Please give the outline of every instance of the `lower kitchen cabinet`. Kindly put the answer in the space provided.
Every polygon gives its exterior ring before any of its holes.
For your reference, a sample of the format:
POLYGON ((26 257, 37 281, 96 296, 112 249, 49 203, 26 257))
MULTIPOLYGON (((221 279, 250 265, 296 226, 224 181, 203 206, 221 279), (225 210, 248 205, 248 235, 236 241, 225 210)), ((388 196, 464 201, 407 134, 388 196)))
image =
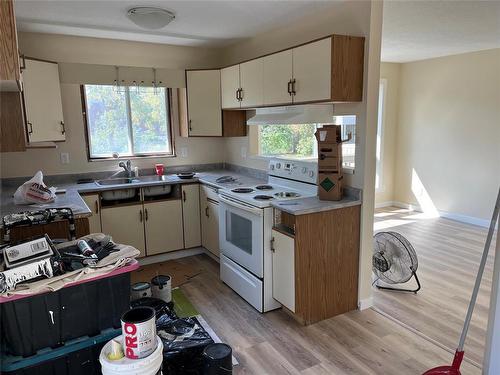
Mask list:
POLYGON ((146 255, 145 246, 144 223, 143 224, 144 216, 142 203, 131 205, 115 206, 103 208, 101 212, 102 232, 111 236, 112 236, 114 242, 125 244, 132 246, 139 250, 141 257, 146 255))
POLYGON ((102 232, 101 223, 100 211, 99 194, 91 194, 89 195, 83 195, 82 198, 86 204, 92 212, 90 217, 88 217, 90 233, 98 233, 102 232))
POLYGON ((273 298, 275 299, 291 311, 295 313, 295 247, 294 238, 290 236, 273 229, 272 234, 272 251, 273 289, 273 298))
POLYGON ((211 188, 202 184, 200 192, 200 197, 201 205, 200 203, 201 224, 202 246, 216 256, 219 257, 220 252, 219 247, 219 205, 217 199, 216 201, 217 193, 211 188))
POLYGON ((170 251, 182 249, 184 247, 183 236, 182 213, 182 207, 181 200, 169 200, 165 201, 144 202, 144 212, 147 255, 154 255, 170 251))
POLYGON ((187 184, 182 186, 182 212, 183 218, 184 240, 184 248, 191 248, 201 246, 201 234, 200 211, 200 195, 199 184, 187 184))

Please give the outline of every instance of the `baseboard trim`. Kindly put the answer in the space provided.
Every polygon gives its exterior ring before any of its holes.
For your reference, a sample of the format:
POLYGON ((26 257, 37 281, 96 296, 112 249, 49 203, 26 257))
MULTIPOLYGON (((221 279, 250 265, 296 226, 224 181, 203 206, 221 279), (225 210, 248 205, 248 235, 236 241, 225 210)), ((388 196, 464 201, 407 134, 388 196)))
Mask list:
MULTIPOLYGON (((439 216, 448 219, 464 223, 478 226, 483 227, 489 227, 490 221, 488 220, 470 216, 446 211, 438 210, 439 216)), ((381 208, 394 206, 400 208, 407 209, 411 211, 423 212, 421 206, 417 204, 411 204, 403 202, 395 201, 388 201, 386 202, 381 202, 376 204, 374 208, 381 208)))
POLYGON ((363 299, 358 302, 358 309, 361 311, 368 309, 372 307, 374 302, 373 299, 373 297, 368 297, 370 298, 363 299))
POLYGON ((206 253, 202 247, 198 247, 196 248, 179 250, 162 254, 160 254, 138 259, 140 266, 156 263, 163 262, 170 260, 182 258, 206 253))

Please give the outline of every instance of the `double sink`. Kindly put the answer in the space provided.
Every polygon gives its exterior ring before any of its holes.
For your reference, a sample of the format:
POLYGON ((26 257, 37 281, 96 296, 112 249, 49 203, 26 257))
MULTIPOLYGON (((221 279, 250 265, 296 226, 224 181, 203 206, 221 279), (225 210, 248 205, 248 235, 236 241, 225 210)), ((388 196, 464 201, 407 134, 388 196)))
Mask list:
POLYGON ((171 193, 171 185, 161 185, 147 186, 148 183, 152 183, 164 181, 175 181, 167 176, 161 176, 153 175, 151 176, 132 177, 130 178, 111 178, 99 180, 96 180, 95 183, 100 186, 117 186, 117 190, 102 191, 101 195, 101 199, 106 200, 123 200, 133 198, 136 194, 136 187, 123 189, 122 186, 133 184, 146 184, 143 188, 143 192, 144 196, 151 196, 165 195, 171 193))

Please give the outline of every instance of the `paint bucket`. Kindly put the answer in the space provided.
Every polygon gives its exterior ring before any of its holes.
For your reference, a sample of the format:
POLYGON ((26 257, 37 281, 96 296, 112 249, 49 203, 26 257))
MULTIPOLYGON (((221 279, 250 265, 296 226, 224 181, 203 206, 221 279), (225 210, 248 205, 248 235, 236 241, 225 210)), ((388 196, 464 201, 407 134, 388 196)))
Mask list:
POLYGON ((171 277, 167 275, 159 275, 152 278, 151 282, 152 296, 155 298, 161 299, 167 303, 170 303, 172 299, 171 292, 171 277))
MULTIPOLYGON (((160 338, 156 337, 157 346, 153 352, 147 357, 140 359, 131 359, 124 357, 117 360, 110 360, 107 355, 111 352, 112 342, 114 340, 110 340, 103 348, 100 353, 99 360, 102 367, 102 375, 135 375, 139 374, 144 375, 162 375, 163 345, 160 338)), ((120 336, 114 339, 119 342, 123 342, 123 337, 120 336)))
POLYGON ((124 352, 126 357, 132 359, 138 359, 147 357, 156 349, 157 345, 155 313, 154 308, 142 306, 131 309, 124 313, 121 318, 124 352))
POLYGON ((203 361, 204 362, 203 375, 227 375, 232 374, 232 350, 230 346, 226 344, 222 343, 214 343, 206 346, 202 353, 203 361))
POLYGON ((147 297, 151 297, 152 295, 151 288, 151 284, 147 282, 137 282, 139 283, 134 283, 131 287, 131 301, 141 298, 147 297))

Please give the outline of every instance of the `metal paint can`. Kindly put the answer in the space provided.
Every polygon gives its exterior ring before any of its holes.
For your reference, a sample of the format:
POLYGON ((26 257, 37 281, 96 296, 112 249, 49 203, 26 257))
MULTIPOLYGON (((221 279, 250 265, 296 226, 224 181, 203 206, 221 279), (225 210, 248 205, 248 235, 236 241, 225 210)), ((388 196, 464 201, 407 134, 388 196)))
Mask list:
POLYGON ((159 275, 152 278, 151 282, 152 296, 156 298, 160 299, 166 302, 166 303, 170 303, 172 299, 171 292, 171 277, 167 275, 159 275))
POLYGON ((151 284, 147 282, 137 282, 139 283, 134 283, 131 287, 131 301, 141 298, 146 297, 152 297, 151 284))
POLYGON ((126 357, 132 359, 138 359, 148 357, 157 347, 157 339, 155 311, 152 307, 137 307, 127 311, 122 315, 121 320, 124 352, 126 357))

